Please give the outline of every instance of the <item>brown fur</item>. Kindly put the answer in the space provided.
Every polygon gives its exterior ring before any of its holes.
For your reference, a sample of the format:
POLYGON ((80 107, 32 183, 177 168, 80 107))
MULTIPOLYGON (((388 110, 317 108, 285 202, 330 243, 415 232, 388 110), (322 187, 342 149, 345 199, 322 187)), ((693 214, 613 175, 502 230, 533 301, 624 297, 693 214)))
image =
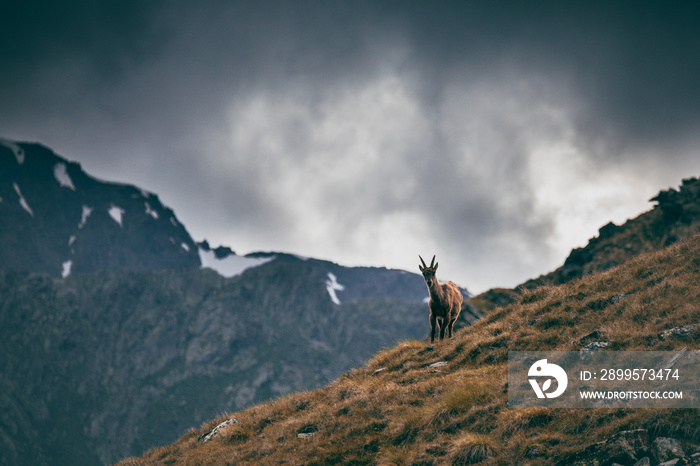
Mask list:
POLYGON ((437 323, 440 328, 440 340, 444 340, 445 330, 448 330, 448 337, 452 340, 453 326, 460 313, 463 297, 457 285, 450 281, 443 283, 439 283, 435 275, 438 265, 435 261, 435 255, 428 267, 419 255, 422 264, 419 268, 424 277, 430 293, 430 299, 429 303, 430 313, 431 335, 431 343, 434 342, 437 323))

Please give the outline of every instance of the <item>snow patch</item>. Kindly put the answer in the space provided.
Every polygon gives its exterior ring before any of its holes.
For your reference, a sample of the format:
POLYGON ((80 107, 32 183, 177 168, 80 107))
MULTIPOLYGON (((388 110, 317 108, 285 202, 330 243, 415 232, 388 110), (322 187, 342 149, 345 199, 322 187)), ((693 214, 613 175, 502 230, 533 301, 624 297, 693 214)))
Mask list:
POLYGON ((423 299, 423 303, 428 304, 430 300, 430 296, 428 296, 423 299))
POLYGON ((337 282, 337 277, 332 273, 328 272, 327 277, 328 275, 328 279, 326 282, 326 288, 332 300, 336 305, 342 304, 337 296, 336 291, 344 291, 345 287, 337 282))
POLYGON ((33 217, 34 217, 33 211, 22 194, 20 189, 17 183, 13 183, 13 187, 19 198, 19 202, 22 208, 26 211, 33 217))
POLYGON ((54 168, 54 175, 56 179, 61 187, 66 187, 74 191, 77 190, 76 189, 69 175, 68 176, 66 165, 63 163, 57 163, 54 168))
POLYGON ((209 268, 214 270, 224 277, 229 278, 240 275, 247 269, 260 266, 275 259, 275 256, 259 258, 252 258, 241 256, 234 254, 229 255, 221 259, 217 259, 213 250, 203 250, 200 246, 199 252, 202 268, 209 268))
POLYGON ((74 242, 75 242, 77 238, 76 235, 71 235, 69 238, 68 245, 71 246, 72 246, 74 242))
POLYGON ((108 212, 114 221, 118 223, 120 227, 123 227, 123 216, 125 212, 125 210, 113 204, 112 204, 108 212))
POLYGON ((19 165, 23 165, 25 158, 25 154, 22 148, 12 141, 5 139, 0 138, 0 143, 12 150, 16 158, 19 165))
POLYGON ((150 215, 151 216, 155 219, 157 220, 159 217, 159 216, 158 212, 151 208, 150 204, 147 202, 145 202, 146 214, 150 215))
POLYGON ((62 278, 67 278, 71 273, 71 269, 73 264, 72 259, 62 263, 62 278))
POLYGON ((184 242, 182 242, 181 245, 182 249, 183 249, 188 252, 190 252, 190 247, 184 242))
POLYGON ((88 218, 91 214, 94 208, 84 205, 82 207, 81 221, 78 226, 79 229, 82 229, 86 224, 88 218))
POLYGON ((175 217, 171 217, 170 219, 170 223, 175 227, 177 227, 179 226, 177 220, 176 221, 175 217))

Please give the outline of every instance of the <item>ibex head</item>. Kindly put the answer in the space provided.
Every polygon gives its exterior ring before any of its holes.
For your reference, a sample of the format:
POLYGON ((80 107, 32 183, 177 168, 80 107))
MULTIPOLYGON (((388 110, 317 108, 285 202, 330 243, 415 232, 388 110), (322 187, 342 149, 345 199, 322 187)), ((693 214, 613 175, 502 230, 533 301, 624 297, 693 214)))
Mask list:
POLYGON ((433 257, 430 266, 427 266, 421 256, 419 254, 419 258, 423 266, 419 265, 419 269, 423 275, 426 283, 428 287, 431 287, 436 279, 435 274, 438 267, 438 263, 435 263, 435 254, 433 257))

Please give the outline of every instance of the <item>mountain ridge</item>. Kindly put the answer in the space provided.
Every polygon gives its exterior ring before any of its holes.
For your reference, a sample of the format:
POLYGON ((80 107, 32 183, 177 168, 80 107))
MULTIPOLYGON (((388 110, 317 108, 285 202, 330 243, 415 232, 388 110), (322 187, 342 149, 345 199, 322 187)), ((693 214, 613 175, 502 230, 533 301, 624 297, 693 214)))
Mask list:
POLYGON ((700 179, 696 177, 684 178, 678 189, 672 187, 661 191, 649 200, 656 203, 651 210, 644 212, 620 225, 609 222, 600 228, 597 236, 590 238, 586 246, 573 249, 562 265, 553 271, 529 280, 512 289, 495 288, 468 299, 468 304, 485 313, 517 301, 522 293, 545 285, 561 284, 618 266, 640 254, 660 250, 679 241, 683 241, 700 232, 700 179))
POLYGON ((163 205, 157 195, 127 184, 103 182, 85 173, 79 163, 68 161, 43 145, 0 140, 0 207, 0 217, 4 220, 0 225, 0 260, 5 266, 58 276, 65 276, 72 272, 90 272, 112 268, 125 268, 140 270, 200 265, 197 247, 187 231, 170 208, 163 205))

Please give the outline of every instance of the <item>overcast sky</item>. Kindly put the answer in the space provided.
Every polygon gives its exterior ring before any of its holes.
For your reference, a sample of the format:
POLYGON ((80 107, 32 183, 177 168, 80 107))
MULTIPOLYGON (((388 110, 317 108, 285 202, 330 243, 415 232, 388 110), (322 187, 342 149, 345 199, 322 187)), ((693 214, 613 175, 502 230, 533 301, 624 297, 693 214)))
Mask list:
POLYGON ((513 286, 560 266, 572 248, 584 245, 608 220, 621 223, 651 208, 648 198, 688 177, 700 175, 700 17, 689 2, 564 2, 200 1, 8 1, 0 6, 0 137, 41 142, 101 179, 132 183, 160 195, 196 239, 229 246, 239 253, 275 250, 332 260, 345 265, 373 265, 417 271, 418 255, 439 257, 439 279, 451 279, 475 292, 498 286, 513 286))

